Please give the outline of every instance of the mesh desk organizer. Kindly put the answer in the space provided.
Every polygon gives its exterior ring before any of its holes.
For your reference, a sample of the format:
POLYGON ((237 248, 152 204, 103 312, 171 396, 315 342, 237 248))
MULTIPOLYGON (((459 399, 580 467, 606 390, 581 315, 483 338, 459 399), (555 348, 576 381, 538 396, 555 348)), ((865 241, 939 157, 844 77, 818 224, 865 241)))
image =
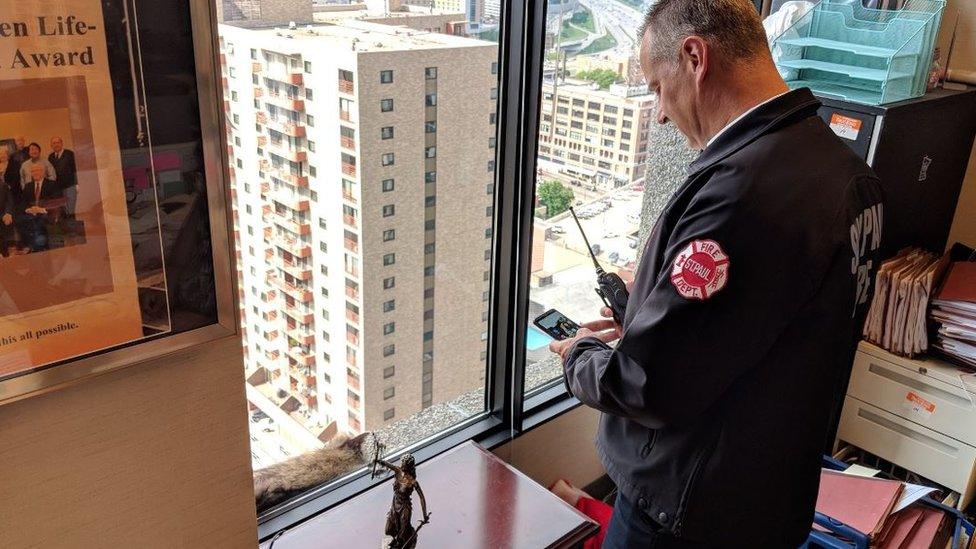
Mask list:
POLYGON ((791 88, 807 87, 819 95, 869 105, 880 105, 923 96, 926 90, 935 42, 946 0, 908 0, 901 10, 864 9, 859 0, 822 0, 771 42, 773 57, 781 74, 791 88))
MULTIPOLYGON (((869 549, 870 541, 867 534, 860 532, 841 522, 819 512, 815 512, 814 523, 827 531, 812 529, 809 537, 800 549, 815 549, 819 548, 840 549, 869 549)), ((925 497, 919 500, 922 504, 939 510, 945 513, 951 522, 952 533, 950 545, 951 549, 965 549, 964 540, 972 538, 976 529, 973 524, 966 520, 960 511, 943 504, 929 497, 925 497)), ((823 468, 840 471, 847 468, 848 464, 828 456, 823 456, 823 468)))

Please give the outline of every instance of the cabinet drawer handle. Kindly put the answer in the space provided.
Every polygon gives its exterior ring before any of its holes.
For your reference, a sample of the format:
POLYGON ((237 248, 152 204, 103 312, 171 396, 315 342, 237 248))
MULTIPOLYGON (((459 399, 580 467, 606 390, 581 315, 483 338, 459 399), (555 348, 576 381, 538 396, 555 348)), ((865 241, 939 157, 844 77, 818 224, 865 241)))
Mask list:
POLYGON ((868 368, 869 372, 894 382, 929 394, 954 404, 962 408, 970 408, 970 401, 956 394, 934 386, 922 382, 897 372, 892 371, 877 364, 871 363, 868 368))
POLYGON ((958 448, 899 424, 882 417, 870 411, 859 407, 858 412, 858 416, 877 425, 888 429, 951 456, 956 457, 958 453, 958 448))

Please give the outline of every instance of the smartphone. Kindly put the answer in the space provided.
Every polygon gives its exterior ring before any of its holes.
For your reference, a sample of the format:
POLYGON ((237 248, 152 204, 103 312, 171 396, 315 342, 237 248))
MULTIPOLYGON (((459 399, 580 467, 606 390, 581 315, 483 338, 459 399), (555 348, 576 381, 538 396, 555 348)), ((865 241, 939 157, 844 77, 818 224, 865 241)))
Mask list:
POLYGON ((554 309, 551 309, 536 317, 533 322, 538 328, 551 337, 556 340, 562 340, 574 337, 580 326, 560 312, 554 309))

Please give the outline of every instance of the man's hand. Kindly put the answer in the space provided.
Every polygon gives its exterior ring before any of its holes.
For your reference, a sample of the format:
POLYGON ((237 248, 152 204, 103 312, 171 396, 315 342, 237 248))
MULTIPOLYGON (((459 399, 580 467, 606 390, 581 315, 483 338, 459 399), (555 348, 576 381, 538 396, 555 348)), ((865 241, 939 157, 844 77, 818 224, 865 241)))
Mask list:
POLYGON ((549 346, 549 350, 554 353, 559 355, 564 363, 569 349, 579 340, 585 337, 595 337, 606 343, 609 343, 618 339, 621 335, 620 328, 612 319, 605 319, 584 323, 573 338, 551 342, 549 346))
MULTIPOLYGON (((616 273, 624 281, 628 294, 632 291, 634 280, 634 275, 633 271, 622 269, 616 273)), ((609 307, 602 307, 600 311, 600 315, 605 318, 613 319, 613 313, 609 307)))
POLYGON ((8 226, 12 224, 13 219, 11 215, 12 214, 7 213, 0 217, 0 222, 1 220, 3 224, 8 226))

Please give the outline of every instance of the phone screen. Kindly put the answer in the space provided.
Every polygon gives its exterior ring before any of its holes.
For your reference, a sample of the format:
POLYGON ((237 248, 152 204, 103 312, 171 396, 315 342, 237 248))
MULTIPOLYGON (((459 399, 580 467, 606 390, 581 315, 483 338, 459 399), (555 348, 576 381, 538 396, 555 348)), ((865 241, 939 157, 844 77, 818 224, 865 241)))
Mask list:
POLYGON ((555 340, 563 340, 575 336, 580 326, 555 309, 552 309, 535 318, 534 324, 555 340))

